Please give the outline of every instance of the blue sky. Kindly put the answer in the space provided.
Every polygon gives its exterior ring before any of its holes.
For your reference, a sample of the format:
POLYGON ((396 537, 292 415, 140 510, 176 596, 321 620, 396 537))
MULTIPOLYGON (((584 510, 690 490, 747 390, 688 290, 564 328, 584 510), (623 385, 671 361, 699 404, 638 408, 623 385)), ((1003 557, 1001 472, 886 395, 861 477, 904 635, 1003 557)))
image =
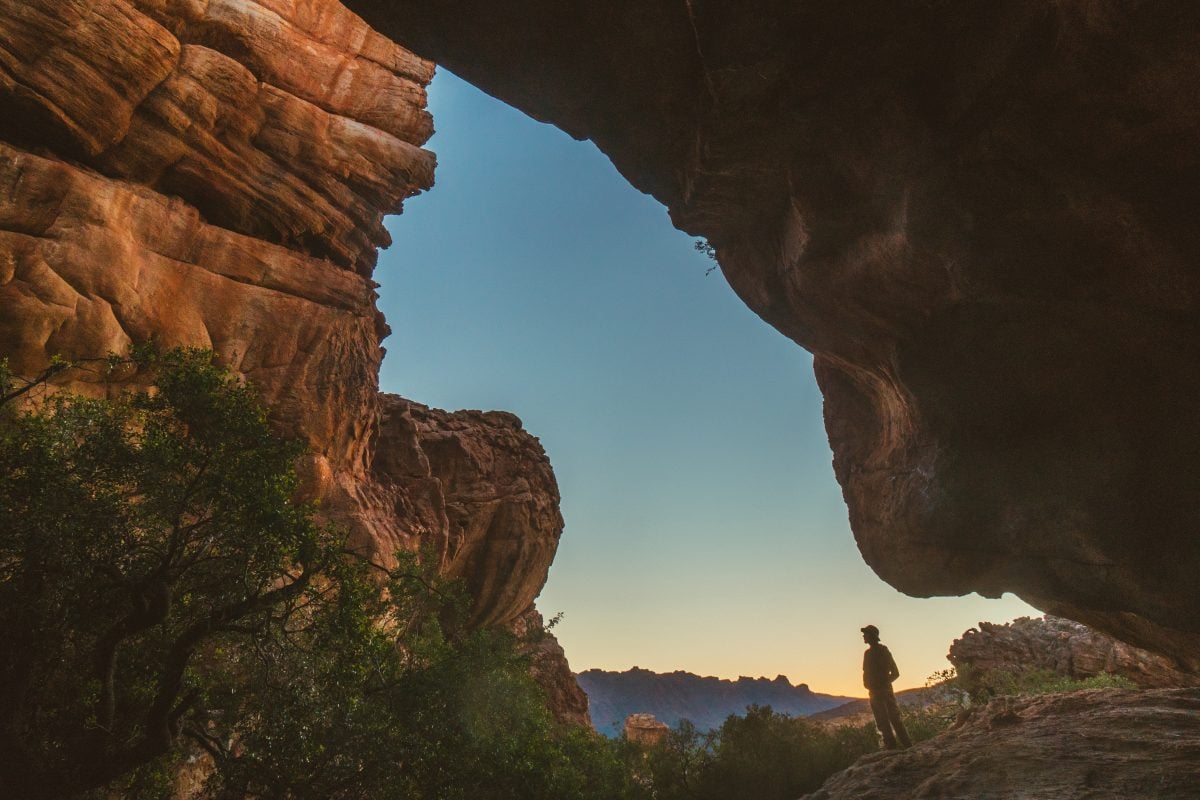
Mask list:
POLYGON ((660 203, 630 187, 596 148, 517 112, 441 70, 430 88, 430 106, 438 132, 427 146, 439 154, 437 185, 388 222, 396 243, 380 257, 381 306, 393 330, 382 372, 382 388, 436 407, 512 410, 543 443, 559 479, 566 529, 539 606, 546 615, 565 613, 557 632, 573 668, 683 670, 726 677, 784 674, 824 692, 859 693, 860 626, 878 624, 903 671, 898 686, 920 685, 943 661, 949 642, 979 620, 1000 621, 1035 612, 1015 598, 908 599, 879 580, 862 561, 851 536, 831 462, 810 356, 746 309, 688 236, 674 229, 660 203))

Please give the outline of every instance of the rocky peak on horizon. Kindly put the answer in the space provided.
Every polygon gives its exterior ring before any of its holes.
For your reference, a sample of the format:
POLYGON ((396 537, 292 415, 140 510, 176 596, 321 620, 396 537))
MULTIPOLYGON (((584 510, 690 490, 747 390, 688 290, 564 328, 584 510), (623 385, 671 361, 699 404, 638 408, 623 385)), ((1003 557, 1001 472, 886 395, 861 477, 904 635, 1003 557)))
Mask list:
POLYGON ((702 730, 717 728, 730 715, 744 714, 748 705, 770 706, 776 711, 797 716, 807 715, 839 706, 852 698, 815 693, 804 683, 793 685, 786 676, 779 675, 774 678, 742 676, 732 680, 678 670, 668 673, 659 673, 635 666, 623 672, 590 669, 577 674, 576 679, 588 696, 591 718, 598 731, 610 736, 620 735, 624 719, 634 714, 650 714, 669 727, 676 727, 682 719, 688 719, 702 730))

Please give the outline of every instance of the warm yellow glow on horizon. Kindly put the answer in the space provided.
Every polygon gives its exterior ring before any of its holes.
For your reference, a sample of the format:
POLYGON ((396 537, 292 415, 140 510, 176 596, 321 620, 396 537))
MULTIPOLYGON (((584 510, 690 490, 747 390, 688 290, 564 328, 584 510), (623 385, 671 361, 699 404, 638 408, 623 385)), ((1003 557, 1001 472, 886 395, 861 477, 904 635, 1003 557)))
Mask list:
MULTIPOLYGON (((816 693, 854 697, 866 696, 861 683, 861 660, 865 647, 858 629, 869 623, 879 626, 882 640, 892 651, 902 674, 895 684, 896 691, 924 686, 933 673, 952 667, 945 657, 952 641, 982 621, 1001 623, 1023 616, 1037 616, 1041 613, 1010 594, 997 601, 979 597, 917 599, 904 596, 878 581, 871 593, 896 595, 872 614, 865 609, 830 608, 813 610, 795 620, 787 636, 765 640, 770 626, 764 619, 735 630, 719 619, 690 629, 665 630, 652 624, 606 625, 599 621, 589 630, 568 616, 556 631, 574 671, 597 668, 608 671, 625 671, 635 666, 660 673, 680 671, 732 680, 742 677, 771 679, 783 674, 794 685, 805 683, 816 693)), ((657 616, 654 609, 647 609, 642 618, 657 616)))

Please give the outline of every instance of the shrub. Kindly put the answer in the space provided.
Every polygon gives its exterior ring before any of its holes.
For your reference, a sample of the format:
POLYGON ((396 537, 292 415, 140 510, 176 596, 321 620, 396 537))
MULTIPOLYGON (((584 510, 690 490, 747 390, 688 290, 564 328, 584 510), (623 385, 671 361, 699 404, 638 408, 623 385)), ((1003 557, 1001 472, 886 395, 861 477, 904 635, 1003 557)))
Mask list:
POLYGON ((647 760, 648 779, 657 800, 739 800, 789 800, 818 788, 830 775, 851 765, 859 756, 879 749, 873 725, 831 728, 806 720, 776 713, 769 707, 750 706, 744 716, 730 716, 718 730, 702 734, 686 721, 669 735, 666 741, 652 749, 647 760))
POLYGON ((154 391, 126 392, 109 401, 54 395, 42 407, 18 412, 12 401, 65 367, 61 361, 41 376, 19 382, 0 364, 0 642, 0 786, 22 798, 164 797, 186 748, 205 752, 213 767, 203 791, 211 798, 415 800, 419 798, 557 799, 624 798, 639 794, 619 748, 585 732, 558 730, 513 636, 501 631, 471 631, 462 626, 463 596, 409 556, 395 570, 382 570, 344 552, 340 533, 315 521, 312 508, 292 501, 297 482, 291 465, 302 447, 272 434, 254 392, 216 365, 212 353, 184 349, 160 355, 143 349, 131 361, 155 382, 154 391))
POLYGON ((1103 673, 1087 678, 1077 679, 1049 670, 1005 670, 997 669, 980 672, 965 669, 960 672, 950 670, 937 673, 929 679, 941 678, 938 682, 926 684, 950 689, 964 697, 968 703, 981 703, 995 697, 1014 696, 1032 696, 1089 689, 1112 688, 1136 688, 1136 684, 1120 675, 1103 673))

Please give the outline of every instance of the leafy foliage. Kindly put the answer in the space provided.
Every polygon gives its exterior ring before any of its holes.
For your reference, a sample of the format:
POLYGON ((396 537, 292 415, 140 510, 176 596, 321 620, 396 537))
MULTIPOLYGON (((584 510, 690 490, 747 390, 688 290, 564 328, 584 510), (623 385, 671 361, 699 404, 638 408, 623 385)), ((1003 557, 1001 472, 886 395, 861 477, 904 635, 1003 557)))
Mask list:
MULTIPOLYGON (((693 245, 693 249, 702 254, 714 262, 718 261, 717 253, 715 247, 705 239, 697 239, 693 245)), ((706 269, 705 274, 706 276, 712 273, 719 265, 715 264, 706 269)))
POLYGON ((961 671, 952 668, 935 672, 926 682, 926 687, 937 692, 934 701, 922 708, 901 709, 905 725, 914 743, 931 738, 952 726, 963 711, 974 706, 986 704, 989 700, 1000 697, 1024 697, 1089 689, 1120 688, 1135 688, 1135 684, 1122 676, 1106 673, 1083 679, 1074 679, 1049 670, 990 670, 978 673, 965 669, 961 671))
POLYGON ((203 354, 179 352, 149 366, 158 371, 158 391, 129 394, 114 402, 56 395, 44 411, 9 415, 0 436, 0 630, 11 645, 0 659, 3 756, 0 767, 10 782, 57 797, 100 786, 170 752, 202 688, 188 670, 204 645, 234 635, 250 636, 280 622, 316 590, 312 578, 336 560, 336 542, 313 523, 307 510, 290 502, 295 482, 289 467, 299 448, 270 434, 250 389, 235 384, 203 354))
POLYGON ((730 716, 718 730, 701 734, 687 721, 671 732, 666 741, 651 750, 646 763, 647 778, 658 800, 740 800, 792 800, 799 795, 816 790, 829 776, 849 766, 862 755, 879 749, 874 726, 828 728, 807 720, 776 713, 770 707, 750 706, 744 716, 730 716))
POLYGON ((1036 696, 1045 694, 1093 689, 1120 688, 1136 688, 1136 684, 1121 675, 1103 673, 1087 678, 1077 679, 1049 670, 1010 670, 996 669, 984 671, 976 671, 968 669, 958 670, 952 668, 935 673, 929 678, 926 685, 937 688, 958 698, 961 705, 984 703, 995 697, 1018 696, 1036 696))
POLYGON ((0 785, 29 798, 101 797, 112 791, 143 798, 163 797, 186 750, 202 754, 212 765, 203 793, 212 798, 535 798, 636 797, 639 792, 617 746, 581 731, 558 731, 513 637, 500 631, 467 631, 462 625, 463 597, 410 557, 387 571, 345 553, 339 533, 315 522, 311 508, 292 502, 297 482, 291 466, 302 448, 271 433, 252 389, 237 382, 204 351, 141 352, 128 363, 153 379, 154 388, 103 401, 56 394, 35 410, 18 411, 10 401, 45 381, 0 374, 0 641, 0 785))
MULTIPOLYGON (((640 772, 657 800, 767 800, 793 798, 818 789, 829 776, 852 765, 860 756, 879 750, 878 736, 874 723, 834 728, 776 713, 769 707, 750 706, 744 716, 730 716, 718 730, 702 733, 686 720, 670 732, 666 740, 649 751, 640 772)), ((1109 674, 1078 681, 1049 672, 989 673, 986 686, 968 683, 952 669, 932 675, 926 686, 935 691, 934 701, 921 708, 901 708, 905 725, 914 743, 930 739, 950 727, 964 708, 998 694, 1040 694, 1091 688, 1129 687, 1129 681, 1109 674)))
POLYGON ((975 701, 982 701, 992 697, 1007 696, 1031 696, 1088 689, 1111 688, 1135 688, 1135 684, 1122 676, 1106 673, 1083 679, 1076 679, 1048 670, 1010 671, 1005 670, 991 670, 985 673, 968 676, 963 682, 975 701))

